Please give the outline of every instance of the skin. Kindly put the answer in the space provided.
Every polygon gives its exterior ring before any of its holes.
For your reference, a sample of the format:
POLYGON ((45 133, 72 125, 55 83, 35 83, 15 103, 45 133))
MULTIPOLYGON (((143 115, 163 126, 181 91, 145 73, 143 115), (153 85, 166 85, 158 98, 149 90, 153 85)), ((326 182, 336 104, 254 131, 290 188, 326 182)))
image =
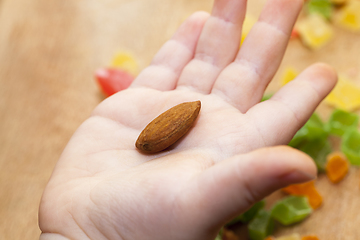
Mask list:
POLYGON ((316 167, 307 155, 285 146, 297 131, 307 120, 324 97, 331 91, 337 80, 336 73, 328 66, 320 63, 310 66, 294 80, 279 90, 270 100, 259 103, 266 87, 276 73, 286 48, 293 25, 302 6, 304 0, 268 0, 258 21, 240 49, 241 28, 246 9, 246 0, 215 0, 212 13, 197 12, 188 18, 174 35, 157 53, 150 66, 143 71, 128 89, 118 93, 102 102, 94 111, 91 117, 82 124, 72 137, 57 164, 42 197, 39 214, 39 224, 42 231, 40 239, 62 239, 183 240, 213 240, 222 225, 277 189, 316 178, 316 167), (147 155, 137 151, 134 145, 141 130, 154 118, 171 107, 181 102, 201 100, 202 109, 194 126, 186 136, 168 150, 154 155, 147 155))

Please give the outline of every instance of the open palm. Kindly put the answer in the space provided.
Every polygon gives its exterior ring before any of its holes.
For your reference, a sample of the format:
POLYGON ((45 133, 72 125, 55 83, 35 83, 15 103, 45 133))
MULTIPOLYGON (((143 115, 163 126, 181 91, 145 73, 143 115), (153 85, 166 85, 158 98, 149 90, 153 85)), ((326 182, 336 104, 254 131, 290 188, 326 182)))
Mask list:
POLYGON ((133 240, 142 239, 170 240, 213 239, 221 226, 229 220, 275 190, 286 185, 312 179, 316 176, 315 166, 306 155, 287 147, 274 147, 286 144, 309 117, 317 106, 333 87, 337 77, 330 68, 323 64, 317 64, 308 68, 295 80, 284 87, 269 100, 259 103, 265 89, 277 70, 285 51, 291 30, 304 0, 269 0, 256 24, 239 51, 242 24, 246 7, 246 0, 215 0, 211 16, 202 12, 195 13, 182 25, 174 36, 160 50, 149 67, 144 70, 127 90, 117 93, 100 104, 89 119, 82 124, 70 141, 63 153, 45 190, 40 207, 39 222, 42 232, 41 239, 112 239, 133 240), (135 142, 142 129, 159 114, 181 102, 200 100, 202 104, 201 112, 194 126, 185 137, 165 151, 151 155, 142 154, 135 147, 135 142))

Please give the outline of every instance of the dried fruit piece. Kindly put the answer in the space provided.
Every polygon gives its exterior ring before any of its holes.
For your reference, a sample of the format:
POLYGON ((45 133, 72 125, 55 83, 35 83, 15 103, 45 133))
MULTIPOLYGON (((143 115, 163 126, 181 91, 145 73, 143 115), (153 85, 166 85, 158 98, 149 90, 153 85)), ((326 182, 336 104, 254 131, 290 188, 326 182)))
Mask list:
POLYGON ((239 222, 245 223, 249 222, 255 217, 259 210, 261 210, 265 205, 265 201, 263 200, 256 203, 248 210, 244 213, 236 217, 227 224, 229 226, 235 224, 239 222))
POLYGON ((360 107, 360 87, 356 85, 351 81, 343 76, 339 76, 339 79, 337 84, 330 94, 325 98, 325 102, 330 105, 335 107, 336 108, 342 109, 346 111, 351 111, 355 110, 360 107))
POLYGON ((357 127, 359 122, 359 116, 356 114, 341 110, 334 110, 326 126, 327 130, 332 134, 336 135, 341 136, 349 129, 352 128, 357 127))
POLYGON ((98 70, 97 70, 95 74, 96 79, 101 89, 106 96, 109 96, 114 94, 129 87, 132 82, 133 82, 134 78, 134 77, 126 72, 122 71, 123 70, 115 69, 102 68, 98 70))
POLYGON ((269 100, 273 95, 274 94, 266 94, 262 97, 261 102, 269 100))
POLYGON ((222 240, 222 236, 223 234, 224 228, 221 228, 216 237, 214 240, 222 240))
POLYGON ((357 32, 360 31, 360 1, 356 0, 351 0, 347 5, 338 11, 340 12, 336 15, 335 20, 338 25, 346 29, 357 32))
POLYGON ((249 236, 251 240, 262 240, 266 237, 272 234, 274 227, 274 222, 272 218, 270 213, 263 209, 261 209, 256 215, 254 219, 248 224, 248 230, 249 236))
POLYGON ((312 209, 308 202, 308 201, 306 197, 295 196, 291 196, 277 202, 272 209, 271 214, 272 217, 279 222, 284 225, 288 225, 302 221, 305 218, 310 214, 312 213, 312 209))
POLYGON ((321 206, 323 199, 319 192, 318 191, 315 186, 314 181, 309 181, 309 182, 298 184, 291 185, 287 187, 282 189, 285 192, 292 195, 303 196, 307 197, 308 200, 310 205, 313 209, 316 209, 321 206))
POLYGON ((263 240, 276 240, 275 237, 271 236, 268 237, 263 240))
POLYGON ((299 74, 297 70, 291 67, 287 67, 289 68, 286 68, 281 79, 281 84, 284 85, 285 85, 296 78, 298 74, 299 74))
POLYGON ((303 145, 301 145, 298 149, 304 152, 310 156, 314 161, 319 171, 321 172, 325 171, 326 159, 327 156, 332 150, 331 144, 327 138, 321 139, 322 138, 318 138, 307 142, 303 145))
POLYGON ((304 236, 300 239, 303 240, 319 240, 319 238, 315 235, 307 235, 309 236, 304 236))
POLYGON ((351 164, 360 166, 360 135, 359 131, 355 128, 348 130, 344 135, 342 141, 341 147, 341 151, 344 153, 351 164))
POLYGON ((111 67, 114 68, 120 69, 131 74, 136 76, 138 73, 139 69, 138 64, 133 55, 129 53, 125 52, 118 52, 114 57, 111 64, 111 67))
POLYGON ((222 240, 239 240, 239 238, 237 237, 233 231, 228 230, 224 228, 223 231, 222 236, 222 240))
POLYGON ((290 38, 291 39, 295 39, 299 37, 300 36, 298 31, 296 27, 294 27, 291 33, 290 38))
POLYGON ((163 113, 156 118, 148 124, 145 128, 140 134, 135 144, 138 149, 144 152, 149 153, 153 153, 161 151, 173 144, 183 136, 190 129, 197 117, 199 113, 201 106, 201 101, 196 101, 194 102, 188 102, 177 105, 163 113))
POLYGON ((312 141, 316 139, 325 139, 329 136, 322 121, 320 117, 315 113, 314 113, 300 130, 298 131, 290 142, 289 145, 293 147, 298 148, 310 141, 312 141))
POLYGON ((346 175, 348 172, 349 168, 349 164, 346 158, 342 153, 337 152, 330 154, 328 157, 326 168, 326 173, 328 177, 333 183, 337 183, 343 179, 346 175))
POLYGON ((276 239, 279 240, 301 240, 300 235, 295 233, 296 234, 286 235, 288 236, 283 236, 279 238, 276 239))
POLYGON ((312 49, 318 49, 327 43, 333 36, 333 30, 331 26, 326 20, 325 18, 318 14, 311 14, 304 19, 299 21, 297 27, 299 33, 302 40, 305 45, 312 49))
POLYGON ((333 7, 330 1, 328 0, 309 0, 308 2, 307 0, 306 6, 307 12, 312 13, 316 13, 321 15, 327 19, 330 20, 333 12, 333 7))
POLYGON ((324 171, 326 163, 326 157, 331 151, 331 145, 328 139, 328 134, 323 123, 320 118, 317 114, 313 114, 305 125, 298 131, 290 142, 289 145, 302 151, 306 153, 311 156, 316 164, 319 171, 324 171))

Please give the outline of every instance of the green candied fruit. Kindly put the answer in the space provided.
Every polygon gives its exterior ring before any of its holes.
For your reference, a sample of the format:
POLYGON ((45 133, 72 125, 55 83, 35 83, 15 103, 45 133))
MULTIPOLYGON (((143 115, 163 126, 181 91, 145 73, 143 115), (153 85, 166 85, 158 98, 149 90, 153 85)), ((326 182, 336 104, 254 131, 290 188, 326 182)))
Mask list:
POLYGON ((302 221, 305 218, 310 214, 312 213, 312 209, 308 202, 308 201, 306 197, 295 196, 291 196, 277 202, 272 209, 271 214, 272 217, 279 222, 284 225, 288 225, 302 221))
POLYGON ((228 223, 227 222, 227 226, 229 226, 235 224, 239 222, 245 223, 249 222, 253 219, 260 209, 264 208, 265 204, 265 201, 263 200, 256 203, 248 210, 244 213, 236 217, 228 223))
POLYGON ((331 153, 332 152, 332 148, 330 143, 328 139, 317 139, 310 141, 301 146, 299 149, 309 155, 314 161, 317 167, 320 172, 324 172, 327 160, 327 155, 331 153))
POLYGON ((334 110, 334 111, 331 116, 330 115, 329 121, 326 126, 327 130, 332 134, 340 136, 344 136, 343 135, 348 129, 353 128, 358 126, 359 120, 359 116, 356 114, 348 112, 341 110, 334 110))
POLYGON ((331 0, 309 0, 306 5, 307 12, 311 14, 318 14, 324 17, 329 20, 330 20, 333 13, 333 7, 330 1, 331 0))
POLYGON ((221 229, 214 240, 222 240, 223 230, 223 228, 221 228, 221 229))
POLYGON ((360 135, 359 131, 355 128, 351 129, 349 129, 344 135, 342 140, 341 147, 342 152, 345 154, 351 164, 356 165, 360 165, 360 135))
POLYGON ((261 102, 268 100, 274 95, 272 94, 267 94, 262 97, 261 102))
POLYGON ((267 211, 263 209, 259 210, 255 217, 252 219, 248 225, 248 233, 251 240, 262 240, 268 236, 272 234, 274 227, 274 221, 271 216, 271 214, 267 211))
POLYGON ((293 147, 297 148, 303 144, 306 144, 306 142, 316 139, 324 139, 328 137, 328 133, 325 128, 325 126, 318 115, 314 113, 300 130, 298 131, 290 142, 289 145, 293 147))

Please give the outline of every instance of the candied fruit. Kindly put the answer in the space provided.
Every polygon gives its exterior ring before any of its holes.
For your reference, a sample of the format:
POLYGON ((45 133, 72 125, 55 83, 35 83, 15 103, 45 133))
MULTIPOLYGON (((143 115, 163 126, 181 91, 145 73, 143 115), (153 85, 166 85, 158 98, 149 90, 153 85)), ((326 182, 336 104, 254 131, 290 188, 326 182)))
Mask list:
POLYGON ((340 76, 337 84, 335 87, 325 99, 325 103, 326 103, 336 108, 338 108, 347 111, 351 111, 355 110, 360 107, 360 87, 355 84, 351 81, 343 76, 340 76))
POLYGON ((132 75, 136 76, 138 73, 139 69, 138 64, 135 58, 132 54, 125 52, 118 52, 114 57, 112 60, 111 65, 110 67, 120 69, 131 74, 132 75))
POLYGON ((325 126, 319 116, 315 113, 314 113, 300 130, 295 134, 293 138, 290 142, 289 145, 293 147, 298 148, 307 142, 317 139, 325 139, 329 136, 325 128, 325 126))
POLYGON ((100 87, 105 95, 108 96, 115 94, 115 93, 125 89, 128 88, 134 79, 134 77, 127 73, 119 69, 100 68, 102 69, 97 70, 95 74, 96 79, 100 87))
POLYGON ((322 203, 323 199, 319 192, 318 191, 315 186, 314 181, 309 181, 309 182, 298 184, 291 185, 282 189, 285 192, 292 195, 303 196, 307 198, 310 205, 313 209, 316 209, 320 207, 322 203))
POLYGON ((227 224, 228 226, 231 225, 235 224, 239 222, 241 222, 245 223, 249 222, 253 219, 260 209, 264 208, 265 204, 265 201, 263 200, 256 203, 248 210, 244 213, 236 217, 227 224))
POLYGON ((298 22, 297 29, 302 40, 305 45, 312 49, 318 49, 328 43, 333 36, 333 30, 331 25, 327 21, 324 17, 318 14, 311 14, 298 22))
POLYGON ((224 228, 222 234, 222 240, 239 240, 239 239, 235 234, 233 231, 228 230, 224 228))
POLYGON ((308 13, 316 13, 321 15, 327 19, 331 19, 333 12, 333 7, 331 2, 329 1, 331 0, 308 0, 306 4, 306 9, 308 13))
POLYGON ((346 156, 349 161, 352 165, 359 165, 360 167, 360 134, 358 130, 359 129, 354 128, 349 130, 343 135, 343 137, 341 145, 341 150, 346 156))
POLYGON ((281 79, 281 84, 284 85, 295 79, 299 73, 298 72, 297 70, 291 67, 287 67, 289 68, 286 68, 281 79))
POLYGON ((359 116, 356 114, 348 112, 343 110, 337 109, 338 110, 334 110, 327 124, 326 125, 327 130, 332 134, 340 136, 342 136, 348 129, 353 128, 358 126, 359 120, 359 116))
POLYGON ((331 144, 327 138, 321 139, 322 138, 318 138, 307 142, 303 145, 298 148, 300 150, 304 152, 310 156, 314 161, 317 167, 320 172, 324 172, 325 171, 326 159, 327 156, 332 150, 331 144))
POLYGON ((360 31, 360 1, 356 0, 351 0, 342 8, 341 8, 335 18, 335 21, 339 26, 349 30, 357 32, 360 31))
POLYGON ((306 197, 298 196, 290 196, 277 202, 272 209, 271 214, 272 217, 279 222, 284 225, 288 225, 302 221, 304 219, 312 213, 312 209, 308 202, 307 198, 306 197))
POLYGON ((345 177, 348 172, 349 168, 349 164, 346 158, 342 153, 336 152, 331 154, 328 157, 326 168, 326 173, 331 182, 336 183, 340 181, 345 177))
POLYGON ((251 240, 262 240, 266 237, 272 234, 274 226, 274 222, 269 212, 263 209, 262 208, 250 222, 248 225, 248 230, 249 236, 251 240))
POLYGON ((263 240, 276 240, 275 237, 271 236, 268 237, 263 240))
POLYGON ((304 236, 300 239, 303 240, 319 240, 319 238, 315 235, 307 235, 309 236, 304 236))

